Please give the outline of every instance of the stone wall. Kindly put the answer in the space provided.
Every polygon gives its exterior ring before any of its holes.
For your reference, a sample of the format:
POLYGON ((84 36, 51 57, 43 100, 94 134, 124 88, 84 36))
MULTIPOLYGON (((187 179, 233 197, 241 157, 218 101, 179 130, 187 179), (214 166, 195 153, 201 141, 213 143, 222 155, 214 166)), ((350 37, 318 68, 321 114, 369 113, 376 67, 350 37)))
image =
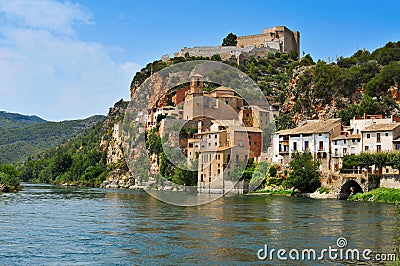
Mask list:
POLYGON ((389 188, 393 188, 400 189, 400 175, 383 175, 380 180, 380 187, 389 188))
POLYGON ((239 36, 237 39, 237 47, 243 48, 247 46, 264 47, 266 46, 266 42, 272 40, 265 34, 255 34, 257 35, 239 36))
POLYGON ((229 59, 233 56, 238 57, 241 53, 250 51, 254 48, 252 47, 240 48, 233 46, 205 46, 201 47, 197 47, 189 48, 185 47, 183 48, 178 52, 174 53, 175 58, 176 57, 183 57, 187 54, 189 54, 189 56, 194 56, 211 57, 214 55, 219 54, 223 60, 225 60, 229 59))
POLYGON ((275 26, 277 27, 263 29, 263 34, 258 34, 238 37, 237 47, 241 47, 243 48, 247 46, 263 47, 267 47, 273 49, 278 49, 282 53, 288 53, 293 50, 299 54, 300 50, 300 36, 299 32, 295 31, 293 32, 284 26, 275 26))

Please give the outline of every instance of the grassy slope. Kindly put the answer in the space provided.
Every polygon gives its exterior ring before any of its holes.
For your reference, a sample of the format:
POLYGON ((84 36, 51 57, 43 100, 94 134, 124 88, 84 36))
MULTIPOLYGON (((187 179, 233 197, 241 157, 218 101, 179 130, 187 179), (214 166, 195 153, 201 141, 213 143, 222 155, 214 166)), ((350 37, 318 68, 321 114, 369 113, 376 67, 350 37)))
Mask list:
POLYGON ((370 191, 366 193, 358 193, 354 195, 350 196, 348 200, 353 201, 370 201, 388 203, 393 203, 397 204, 400 203, 400 189, 386 188, 378 188, 370 191))

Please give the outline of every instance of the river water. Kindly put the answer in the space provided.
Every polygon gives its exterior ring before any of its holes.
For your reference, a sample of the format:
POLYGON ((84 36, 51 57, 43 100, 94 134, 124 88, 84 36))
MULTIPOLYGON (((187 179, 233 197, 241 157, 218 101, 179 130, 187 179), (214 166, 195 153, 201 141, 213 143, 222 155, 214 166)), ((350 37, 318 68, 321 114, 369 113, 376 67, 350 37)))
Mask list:
MULTIPOLYGON (((330 246, 337 248, 337 239, 344 236, 348 244, 342 249, 370 249, 375 253, 393 254, 399 244, 399 211, 394 205, 373 203, 350 202, 335 200, 318 200, 280 196, 226 196, 206 205, 191 207, 178 207, 161 202, 142 191, 93 189, 87 188, 67 188, 37 184, 26 184, 20 193, 0 195, 0 265, 162 265, 187 264, 212 265, 318 265, 378 265, 377 261, 354 261, 331 259, 327 256, 319 261, 305 259, 300 261, 293 260, 283 261, 273 256, 263 261, 258 260, 257 252, 266 246, 269 253, 271 249, 300 250, 314 248, 317 252, 330 246)), ((265 253, 261 250, 260 257, 265 253)))

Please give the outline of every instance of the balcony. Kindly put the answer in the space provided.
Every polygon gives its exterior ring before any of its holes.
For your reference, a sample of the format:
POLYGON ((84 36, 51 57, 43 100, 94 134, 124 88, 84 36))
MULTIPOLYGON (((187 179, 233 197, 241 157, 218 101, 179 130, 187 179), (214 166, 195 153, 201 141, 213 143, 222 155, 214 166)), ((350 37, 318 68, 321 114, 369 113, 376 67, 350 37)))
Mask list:
POLYGON ((285 154, 289 154, 289 150, 281 150, 280 149, 279 154, 283 154, 281 155, 285 154))

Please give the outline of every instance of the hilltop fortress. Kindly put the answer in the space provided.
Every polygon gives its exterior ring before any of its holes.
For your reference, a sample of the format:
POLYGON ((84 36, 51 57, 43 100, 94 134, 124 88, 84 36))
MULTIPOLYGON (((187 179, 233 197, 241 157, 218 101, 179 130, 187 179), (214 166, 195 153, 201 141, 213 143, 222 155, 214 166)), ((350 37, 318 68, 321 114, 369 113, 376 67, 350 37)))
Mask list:
MULTIPOLYGON (((272 28, 265 28, 261 34, 250 35, 246 36, 239 36, 237 39, 237 46, 206 46, 189 48, 184 47, 178 52, 174 53, 174 57, 196 56, 207 57, 211 57, 214 55, 220 55, 222 60, 227 61, 225 60, 235 59, 239 63, 251 56, 264 56, 269 52, 291 53, 289 52, 294 51, 299 55, 300 51, 300 34, 297 30, 293 32, 284 26, 276 26, 272 28)), ((162 60, 169 59, 169 56, 163 56, 162 60)))

